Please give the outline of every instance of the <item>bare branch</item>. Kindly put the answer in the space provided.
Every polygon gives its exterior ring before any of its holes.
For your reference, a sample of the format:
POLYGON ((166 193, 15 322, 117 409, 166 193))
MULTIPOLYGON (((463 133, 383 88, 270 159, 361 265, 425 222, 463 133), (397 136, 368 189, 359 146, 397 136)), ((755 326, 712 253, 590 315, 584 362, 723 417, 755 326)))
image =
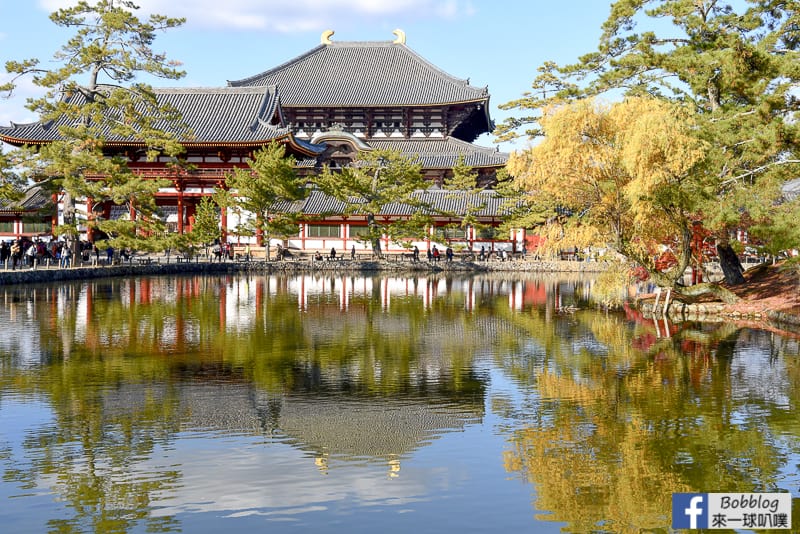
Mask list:
POLYGON ((721 183, 721 187, 725 187, 743 179, 751 177, 764 171, 772 167, 789 164, 800 164, 800 160, 791 159, 793 160, 785 160, 773 162, 766 165, 763 165, 751 170, 724 181, 721 183))

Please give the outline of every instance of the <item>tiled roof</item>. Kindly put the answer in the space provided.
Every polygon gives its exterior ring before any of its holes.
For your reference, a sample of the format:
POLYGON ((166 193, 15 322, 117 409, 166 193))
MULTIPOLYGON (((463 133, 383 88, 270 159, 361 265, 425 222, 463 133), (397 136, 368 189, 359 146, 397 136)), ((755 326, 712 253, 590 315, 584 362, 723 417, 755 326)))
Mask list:
POLYGON ((184 121, 190 126, 196 142, 216 142, 220 141, 239 142, 248 142, 267 141, 288 134, 288 128, 269 124, 279 109, 279 101, 276 88, 272 86, 253 91, 230 88, 190 88, 156 89, 160 102, 172 105, 179 110, 184 121))
MULTIPOLYGON (((280 104, 275 86, 266 87, 220 88, 158 88, 154 90, 160 103, 174 106, 181 114, 183 120, 192 131, 192 137, 181 139, 187 143, 261 143, 291 135, 288 128, 269 124, 278 112, 280 104)), ((64 117, 56 121, 25 124, 13 124, 9 127, 0 127, 0 139, 17 145, 22 141, 45 142, 61 139, 57 128, 68 120, 64 117)), ((135 142, 134 138, 124 138, 107 133, 104 137, 107 143, 135 142)), ((320 153, 324 148, 304 142, 295 141, 311 153, 320 153)), ((169 131, 170 126, 166 123, 157 126, 169 131)))
POLYGON ((400 139, 372 140, 368 143, 374 148, 381 150, 395 150, 408 155, 417 157, 424 169, 450 169, 455 166, 460 155, 463 155, 465 164, 470 167, 495 167, 505 165, 509 155, 492 148, 481 147, 452 137, 446 137, 441 139, 407 140, 400 139))
POLYGON ((790 180, 783 184, 781 190, 783 195, 787 200, 792 201, 796 199, 800 196, 800 178, 795 178, 797 179, 790 180))
POLYGON ((283 106, 326 107, 360 107, 422 105, 485 101, 489 98, 488 89, 471 86, 469 81, 453 77, 427 61, 404 44, 389 41, 367 42, 335 42, 322 44, 279 66, 247 78, 227 82, 232 86, 251 86, 278 85, 283 106))
POLYGON ((51 196, 38 187, 34 187, 26 192, 25 196, 20 200, 15 202, 0 198, 0 212, 30 212, 42 209, 46 207, 51 203, 51 196))
MULTIPOLYGON (((499 217, 505 215, 509 211, 506 207, 508 200, 498 195, 495 191, 486 190, 476 193, 469 191, 456 191, 431 188, 431 189, 416 191, 413 197, 418 201, 430 207, 431 214, 462 216, 467 214, 468 210, 478 217, 499 217)), ((286 205, 276 208, 296 213, 308 215, 331 214, 341 214, 345 212, 346 205, 341 201, 318 190, 313 190, 305 200, 297 202, 291 205, 286 205)), ((380 215, 404 216, 413 214, 419 208, 396 202, 392 202, 382 207, 380 215)), ((350 199, 351 203, 357 199, 350 199)))
MULTIPOLYGON (((423 169, 451 169, 457 164, 459 156, 463 156, 465 165, 475 168, 496 168, 505 165, 508 160, 509 154, 463 141, 452 137, 437 139, 407 139, 370 140, 368 144, 371 148, 383 150, 395 150, 421 164, 423 169)), ((314 168, 318 162, 313 158, 298 159, 297 166, 305 168, 314 168)))
MULTIPOLYGON (((414 199, 430 207, 431 214, 444 214, 462 217, 470 213, 479 217, 499 217, 508 214, 507 204, 508 200, 498 195, 494 190, 484 190, 479 192, 447 190, 431 188, 426 190, 415 192, 414 199)), ((382 206, 381 215, 412 215, 418 208, 397 202, 382 206)))
POLYGON ((300 213, 309 214, 340 213, 344 213, 346 205, 342 202, 315 189, 305 200, 302 204, 298 205, 297 208, 300 213))

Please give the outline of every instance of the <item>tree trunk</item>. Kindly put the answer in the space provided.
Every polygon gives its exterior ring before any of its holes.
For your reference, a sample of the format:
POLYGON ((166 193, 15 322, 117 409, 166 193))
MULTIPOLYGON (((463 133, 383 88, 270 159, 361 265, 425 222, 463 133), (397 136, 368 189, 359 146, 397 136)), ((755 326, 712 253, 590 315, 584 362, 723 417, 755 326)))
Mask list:
POLYGON ((698 298, 708 294, 712 295, 718 300, 728 304, 739 302, 740 298, 732 292, 716 283, 702 283, 696 285, 682 288, 675 294, 680 296, 682 300, 689 303, 696 302, 698 298))
POLYGON ((728 242, 718 242, 716 246, 719 259, 726 283, 730 285, 737 285, 745 283, 743 275, 744 270, 738 257, 728 242))
POLYGON ((75 214, 76 211, 74 199, 70 192, 65 191, 62 198, 63 205, 62 209, 63 225, 71 229, 67 236, 67 246, 71 247, 72 257, 72 264, 79 266, 82 259, 81 241, 77 228, 77 222, 75 214))
POLYGON ((377 232, 375 220, 375 215, 371 212, 367 217, 369 232, 373 251, 373 255, 379 258, 382 258, 382 253, 380 240, 380 236, 377 232))

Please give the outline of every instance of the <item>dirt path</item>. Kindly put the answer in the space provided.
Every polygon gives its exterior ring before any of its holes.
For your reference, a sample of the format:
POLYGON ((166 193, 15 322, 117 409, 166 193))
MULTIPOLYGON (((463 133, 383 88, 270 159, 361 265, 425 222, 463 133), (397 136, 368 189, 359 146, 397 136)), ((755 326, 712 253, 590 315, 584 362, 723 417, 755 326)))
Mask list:
POLYGON ((779 312, 800 314, 800 273, 797 266, 787 266, 783 264, 758 266, 745 272, 746 284, 734 286, 725 286, 743 300, 725 307, 729 312, 738 312, 744 315, 751 315, 755 313, 779 312))

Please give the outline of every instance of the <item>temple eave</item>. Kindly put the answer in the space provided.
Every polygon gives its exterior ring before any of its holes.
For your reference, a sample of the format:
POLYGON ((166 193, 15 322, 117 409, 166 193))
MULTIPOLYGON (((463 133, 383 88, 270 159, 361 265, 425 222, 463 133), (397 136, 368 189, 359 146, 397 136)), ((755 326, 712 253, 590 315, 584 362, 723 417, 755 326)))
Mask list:
POLYGON ((13 146, 20 147, 25 145, 36 146, 52 143, 52 140, 35 140, 20 138, 18 138, 0 135, 0 142, 2 142, 13 146))
POLYGON ((440 102, 426 103, 393 102, 364 104, 362 103, 316 103, 302 104, 282 103, 283 109, 300 108, 339 109, 362 109, 385 108, 436 108, 444 106, 448 106, 474 104, 485 104, 489 97, 466 100, 440 102))
MULTIPOLYGON (((236 148, 255 149, 260 148, 272 141, 277 141, 289 144, 298 151, 310 156, 317 155, 319 152, 310 149, 289 139, 286 135, 278 138, 248 141, 227 141, 221 142, 217 141, 203 142, 181 142, 181 145, 188 148, 205 148, 209 149, 222 148, 236 148)), ((0 141, 15 146, 41 146, 51 144, 57 141, 51 140, 13 138, 4 136, 0 136, 0 141)), ((145 143, 136 141, 105 141, 102 146, 113 148, 137 148, 139 149, 148 147, 145 143)))

